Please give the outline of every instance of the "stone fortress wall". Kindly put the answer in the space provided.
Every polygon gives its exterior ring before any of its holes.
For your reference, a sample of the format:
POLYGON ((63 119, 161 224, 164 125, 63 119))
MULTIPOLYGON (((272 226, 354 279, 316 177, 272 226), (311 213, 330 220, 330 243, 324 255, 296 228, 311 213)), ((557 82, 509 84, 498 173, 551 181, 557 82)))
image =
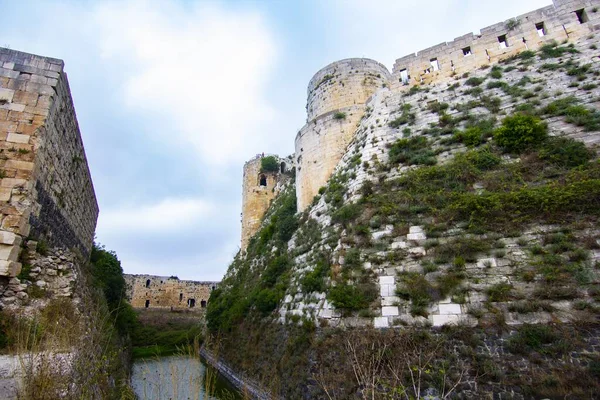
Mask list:
POLYGON ((50 246, 76 250, 86 257, 90 252, 99 211, 66 75, 63 61, 2 48, 0 48, 0 269, 0 276, 13 277, 20 273, 21 265, 18 261, 22 240, 28 238, 45 241, 50 246))
POLYGON ((148 275, 131 275, 125 274, 126 286, 126 295, 130 303, 135 308, 170 309, 191 309, 195 310, 205 308, 209 299, 211 291, 218 286, 219 282, 203 281, 195 281, 181 280, 171 277, 148 275))
POLYGON ((243 171, 242 216, 241 220, 242 226, 241 248, 245 250, 251 238, 258 230, 261 224, 263 217, 271 202, 276 196, 287 181, 287 177, 284 173, 291 170, 294 166, 293 157, 283 159, 275 155, 281 168, 276 172, 261 172, 261 161, 263 157, 272 155, 259 154, 249 161, 245 163, 243 171))
POLYGON ((484 28, 478 35, 470 33, 457 38, 450 42, 445 42, 412 54, 397 59, 393 67, 393 87, 421 85, 446 80, 453 77, 499 61, 527 50, 535 50, 547 43, 553 41, 560 42, 581 37, 600 29, 600 12, 597 0, 553 0, 554 4, 484 28))

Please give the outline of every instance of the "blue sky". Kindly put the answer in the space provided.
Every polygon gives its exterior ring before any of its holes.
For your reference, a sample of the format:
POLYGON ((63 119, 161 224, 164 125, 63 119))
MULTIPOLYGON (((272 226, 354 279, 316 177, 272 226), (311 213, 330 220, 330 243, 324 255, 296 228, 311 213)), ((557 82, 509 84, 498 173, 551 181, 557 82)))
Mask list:
POLYGON ((64 60, 100 208, 96 239, 118 253, 126 272, 178 276, 183 279, 219 280, 239 247, 242 163, 261 151, 283 155, 292 154, 295 134, 305 123, 306 85, 316 71, 334 60, 352 57, 369 57, 384 63, 390 70, 396 58, 549 4, 550 0, 505 0, 501 3, 476 0, 420 1, 413 0, 199 1, 174 1, 139 0, 103 1, 0 0, 0 46, 64 60))

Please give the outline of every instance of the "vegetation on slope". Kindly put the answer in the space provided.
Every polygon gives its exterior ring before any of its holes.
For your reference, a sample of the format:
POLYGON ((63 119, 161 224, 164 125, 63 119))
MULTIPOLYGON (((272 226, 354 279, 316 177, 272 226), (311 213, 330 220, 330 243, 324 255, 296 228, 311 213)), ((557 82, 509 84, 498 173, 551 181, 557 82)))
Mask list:
MULTIPOLYGON (((418 398, 426 386, 442 397, 455 389, 469 395, 514 390, 530 397, 593 396, 600 392, 598 384, 599 355, 586 351, 598 335, 597 317, 600 288, 593 278, 600 266, 590 261, 590 250, 599 248, 596 230, 600 207, 600 165, 595 153, 571 138, 549 136, 546 120, 550 115, 585 131, 598 131, 598 111, 582 105, 576 97, 545 93, 543 77, 526 74, 536 62, 545 62, 541 68, 563 73, 586 93, 594 83, 585 83, 600 72, 569 57, 579 53, 573 47, 550 44, 537 53, 526 52, 491 69, 488 76, 477 76, 449 85, 447 91, 457 93, 454 104, 431 102, 426 97, 433 88, 413 88, 403 96, 396 115, 390 117, 387 128, 401 130, 402 137, 389 145, 388 162, 361 159, 361 150, 374 126, 383 127, 378 119, 368 127, 369 110, 345 159, 345 168, 340 168, 315 199, 319 216, 330 217, 331 225, 324 228, 309 217, 308 212, 296 217, 294 247, 288 251, 286 243, 278 239, 275 214, 282 203, 274 204, 246 257, 236 257, 225 282, 209 303, 209 326, 222 340, 222 356, 286 398, 418 398), (392 239, 404 236, 412 225, 423 226, 427 236, 418 272, 398 272, 396 294, 417 321, 425 321, 431 305, 445 298, 464 305, 475 285, 483 298, 481 307, 469 309, 469 314, 480 322, 477 328, 445 328, 439 331, 414 327, 401 330, 378 331, 368 328, 340 330, 307 313, 287 312, 281 301, 286 292, 301 295, 305 303, 323 292, 329 301, 352 323, 369 323, 381 310, 374 269, 398 265, 416 259, 401 248, 391 248, 392 239), (503 259, 507 250, 503 238, 514 239, 526 262, 510 263, 511 281, 482 285, 466 267, 484 257, 503 259), (545 314, 556 311, 555 301, 572 300, 575 326, 535 325, 509 328, 506 313, 545 314), (363 170, 370 175, 358 192, 360 199, 352 204, 348 200, 352 183, 363 170), (278 258, 286 260, 274 280, 262 281, 268 266, 278 258), (425 111, 437 114, 438 122, 417 130, 415 126, 425 111), (550 227, 533 239, 520 236, 535 225, 550 227), (374 238, 372 232, 393 229, 389 237, 374 238), (429 105, 416 111, 411 95, 429 105), (258 300, 259 291, 270 290, 269 295, 258 300), (566 57, 558 64, 549 63, 556 57, 566 57), (421 378, 417 385, 411 379, 417 372, 421 378), (532 290, 517 291, 516 283, 532 290), (282 316, 286 324, 271 323, 282 316), (492 354, 489 347, 502 349, 492 354)), ((490 261, 481 268, 494 270, 490 261)))

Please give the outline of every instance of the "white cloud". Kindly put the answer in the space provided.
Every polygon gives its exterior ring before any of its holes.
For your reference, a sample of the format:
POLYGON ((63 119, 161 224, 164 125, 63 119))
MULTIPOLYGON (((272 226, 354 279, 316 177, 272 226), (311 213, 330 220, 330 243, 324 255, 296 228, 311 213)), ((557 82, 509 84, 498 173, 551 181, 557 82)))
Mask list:
POLYGON ((104 59, 119 64, 124 71, 123 102, 131 111, 144 113, 156 122, 155 138, 169 146, 192 149, 209 163, 221 165, 246 160, 251 143, 265 139, 266 131, 262 126, 273 118, 274 111, 264 98, 269 73, 275 61, 275 45, 273 37, 260 14, 245 10, 229 10, 215 4, 202 2, 187 5, 176 2, 130 0, 123 2, 101 3, 94 14, 101 38, 101 53, 104 59))
POLYGON ((396 59, 441 43, 451 41, 456 37, 473 32, 490 25, 552 4, 552 0, 505 0, 501 3, 476 0, 450 0, 427 2, 416 0, 381 0, 373 2, 358 0, 336 0, 319 3, 327 14, 332 15, 327 34, 337 38, 338 48, 341 57, 364 57, 373 58, 383 63, 390 69, 396 59))
POLYGON ((202 199, 188 198, 168 198, 154 204, 144 205, 121 206, 105 212, 101 211, 101 218, 99 218, 98 232, 107 236, 114 234, 125 235, 133 233, 142 234, 164 233, 164 234, 181 232, 188 228, 196 226, 204 220, 211 217, 218 208, 214 205, 202 199))

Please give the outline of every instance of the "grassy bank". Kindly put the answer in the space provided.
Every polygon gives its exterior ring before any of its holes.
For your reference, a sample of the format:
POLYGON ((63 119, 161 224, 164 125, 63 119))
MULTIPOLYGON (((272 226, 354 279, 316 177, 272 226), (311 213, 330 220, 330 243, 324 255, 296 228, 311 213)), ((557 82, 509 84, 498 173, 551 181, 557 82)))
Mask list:
POLYGON ((204 314, 188 313, 178 313, 165 310, 141 310, 137 313, 137 321, 131 334, 133 349, 133 359, 166 356, 183 353, 189 354, 190 350, 198 347, 203 341, 203 334, 204 314))

